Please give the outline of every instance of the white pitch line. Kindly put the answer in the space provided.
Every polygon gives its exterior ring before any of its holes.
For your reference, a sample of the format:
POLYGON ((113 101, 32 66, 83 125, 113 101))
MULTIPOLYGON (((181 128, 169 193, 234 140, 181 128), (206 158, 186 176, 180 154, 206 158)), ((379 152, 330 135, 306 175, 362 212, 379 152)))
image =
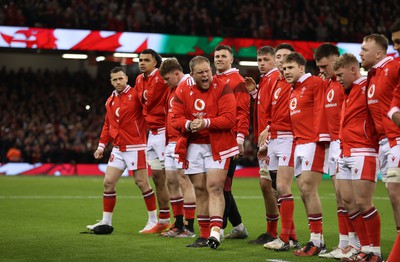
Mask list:
MULTIPOLYGON (((103 198, 101 194, 97 196, 42 196, 38 195, 32 196, 16 196, 0 195, 0 199, 98 199, 103 198)), ((250 200, 254 200, 263 199, 262 196, 234 196, 236 200, 237 199, 250 200)), ((118 199, 143 199, 143 197, 141 196, 117 196, 118 199)), ((320 199, 327 200, 335 199, 334 194, 329 194, 331 195, 324 196, 320 196, 320 199)), ((388 201, 390 197, 374 197, 373 200, 379 200, 388 201)), ((297 200, 300 200, 300 197, 295 196, 294 198, 297 200)))
POLYGON ((279 259, 266 259, 266 261, 275 262, 290 262, 290 261, 279 259))

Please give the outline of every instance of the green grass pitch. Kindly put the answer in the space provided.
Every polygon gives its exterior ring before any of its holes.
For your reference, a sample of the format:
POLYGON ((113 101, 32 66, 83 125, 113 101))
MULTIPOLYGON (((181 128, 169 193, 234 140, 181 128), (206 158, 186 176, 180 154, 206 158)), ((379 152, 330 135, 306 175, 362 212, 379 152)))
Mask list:
MULTIPOLYGON (((92 224, 101 218, 102 206, 102 177, 76 177, 18 176, 14 177, 0 176, 0 261, 97 261, 250 261, 322 261, 319 257, 305 258, 297 258, 290 252, 280 253, 264 249, 263 247, 248 244, 248 240, 255 238, 265 230, 265 212, 257 179, 235 179, 233 191, 244 222, 250 234, 247 240, 225 240, 216 251, 207 248, 197 249, 186 248, 185 244, 190 243, 195 239, 170 239, 152 235, 142 235, 137 233, 147 222, 147 214, 142 197, 132 178, 121 178, 117 187, 117 203, 113 219, 114 232, 110 235, 81 234, 87 224, 92 224)), ((323 180, 319 190, 323 206, 323 222, 324 234, 328 250, 338 244, 338 235, 335 200, 331 180, 323 180)), ((387 258, 393 243, 396 233, 391 207, 383 182, 378 182, 374 201, 381 217, 382 254, 387 258)), ((293 183, 293 192, 295 199, 295 222, 300 243, 306 243, 309 237, 306 217, 296 184, 293 183)), ((229 224, 226 233, 232 228, 229 224)), ((198 230, 196 222, 196 234, 198 230)))

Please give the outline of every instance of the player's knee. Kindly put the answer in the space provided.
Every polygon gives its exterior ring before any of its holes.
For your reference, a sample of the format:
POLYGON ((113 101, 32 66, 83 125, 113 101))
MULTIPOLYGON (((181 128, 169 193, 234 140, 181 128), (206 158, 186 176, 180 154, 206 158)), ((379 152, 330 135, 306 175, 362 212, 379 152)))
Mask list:
POLYGON ((164 168, 164 162, 157 158, 158 159, 148 160, 147 162, 151 169, 154 170, 163 170, 164 168))
POLYGON ((207 185, 207 190, 209 195, 219 195, 223 194, 224 190, 224 184, 218 183, 211 183, 207 185))
POLYGON ((114 190, 116 183, 117 182, 113 179, 105 178, 104 179, 103 183, 105 191, 107 191, 114 190))
POLYGON ((288 187, 288 185, 281 184, 277 184, 277 190, 279 194, 280 195, 284 195, 292 193, 290 191, 290 187, 288 187))
POLYGON ((308 182, 307 183, 303 182, 300 187, 301 192, 304 197, 305 197, 310 194, 315 193, 314 190, 315 192, 315 187, 312 183, 308 182))
POLYGON ((167 181, 168 192, 169 191, 171 195, 176 195, 180 190, 179 182, 177 180, 169 179, 167 181))
POLYGON ((352 209, 354 206, 354 199, 351 197, 342 197, 342 203, 345 209, 348 210, 352 209))
POLYGON ((387 172, 386 179, 384 182, 389 183, 400 183, 400 168, 389 168, 387 172))
POLYGON ((149 185, 148 180, 145 179, 141 177, 135 177, 135 183, 141 191, 142 191, 149 187, 149 185))

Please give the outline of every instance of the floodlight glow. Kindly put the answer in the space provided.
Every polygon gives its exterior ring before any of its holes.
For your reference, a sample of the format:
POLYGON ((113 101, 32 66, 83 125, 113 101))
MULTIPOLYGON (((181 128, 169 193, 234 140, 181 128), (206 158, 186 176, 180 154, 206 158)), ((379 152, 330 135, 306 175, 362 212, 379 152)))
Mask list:
POLYGON ((88 57, 88 55, 84 54, 70 54, 66 53, 68 54, 64 54, 63 53, 62 58, 67 59, 87 59, 88 57))
POLYGON ((134 53, 119 53, 117 52, 113 54, 114 57, 125 58, 134 58, 138 57, 138 54, 134 53))
POLYGON ((241 61, 240 60, 239 65, 244 66, 254 67, 258 66, 257 62, 253 61, 241 61))

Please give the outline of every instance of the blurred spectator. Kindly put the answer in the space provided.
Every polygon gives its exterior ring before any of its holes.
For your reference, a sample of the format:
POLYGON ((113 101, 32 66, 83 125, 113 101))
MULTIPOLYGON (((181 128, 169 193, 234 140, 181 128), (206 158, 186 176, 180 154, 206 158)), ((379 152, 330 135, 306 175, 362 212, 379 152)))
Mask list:
POLYGON ((92 1, 70 0, 56 0, 42 1, 24 0, 18 1, 6 0, 1 2, 0 11, 0 25, 71 28, 122 31, 149 32, 188 35, 200 35, 230 37, 245 37, 331 41, 362 42, 362 37, 373 32, 382 33, 390 38, 390 28, 400 12, 400 6, 398 1, 383 0, 379 1, 368 0, 364 1, 306 0, 277 1, 267 0, 211 0, 207 1, 191 0, 161 1, 147 0, 100 0, 92 1))
POLYGON ((6 156, 9 162, 21 162, 22 160, 22 155, 21 151, 17 148, 15 147, 11 147, 8 151, 6 156))

